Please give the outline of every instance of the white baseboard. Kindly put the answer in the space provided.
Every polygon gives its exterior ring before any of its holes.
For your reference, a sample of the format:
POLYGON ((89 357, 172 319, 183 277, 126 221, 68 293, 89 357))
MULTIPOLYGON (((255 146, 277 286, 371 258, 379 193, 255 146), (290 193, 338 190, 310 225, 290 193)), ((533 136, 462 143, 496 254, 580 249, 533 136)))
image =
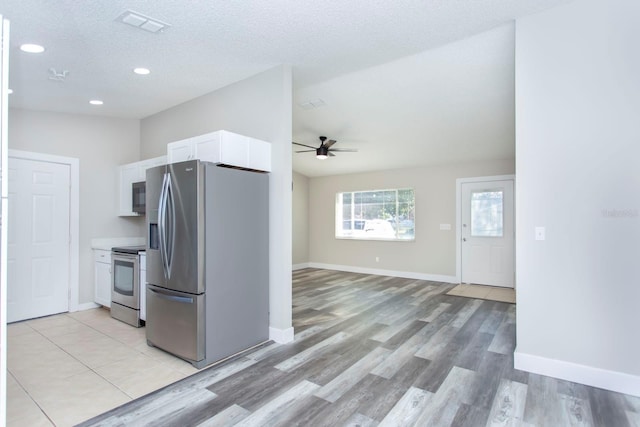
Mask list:
POLYGON ((292 267, 292 271, 301 270, 301 269, 310 268, 310 263, 302 263, 298 264, 294 264, 292 267))
POLYGON ((535 355, 521 353, 516 350, 514 353, 514 368, 533 373, 570 381, 586 385, 640 397, 640 376, 632 375, 559 360, 547 358, 535 355))
POLYGON ((375 269, 351 266, 317 263, 310 262, 307 267, 357 273, 377 275, 398 277, 411 279, 432 281, 448 283, 460 283, 455 276, 437 275, 413 272, 407 272, 391 270, 375 269))
POLYGON ((82 311, 100 307, 100 305, 93 303, 89 302, 91 303, 86 303, 78 304, 75 311, 82 311))
POLYGON ((269 329, 269 338, 277 343, 283 344, 291 342, 294 340, 294 328, 292 327, 286 329, 282 329, 271 327, 269 329))

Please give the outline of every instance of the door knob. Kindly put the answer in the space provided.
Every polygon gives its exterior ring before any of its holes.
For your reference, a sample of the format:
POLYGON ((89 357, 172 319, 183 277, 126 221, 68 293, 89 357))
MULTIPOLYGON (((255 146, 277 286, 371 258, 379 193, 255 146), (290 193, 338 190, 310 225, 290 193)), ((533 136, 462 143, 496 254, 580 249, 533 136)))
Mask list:
POLYGON ((466 242, 466 238, 461 239, 464 241, 462 242, 466 242))

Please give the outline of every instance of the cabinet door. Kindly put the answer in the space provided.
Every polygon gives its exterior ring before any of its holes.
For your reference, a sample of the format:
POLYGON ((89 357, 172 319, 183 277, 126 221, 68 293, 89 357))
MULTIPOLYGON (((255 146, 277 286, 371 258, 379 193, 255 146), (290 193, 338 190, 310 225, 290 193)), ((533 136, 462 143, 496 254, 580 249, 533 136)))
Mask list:
POLYGON ((95 302, 104 306, 109 307, 111 306, 111 263, 95 262, 95 302))
POLYGON ((193 149, 194 159, 199 159, 202 161, 217 163, 221 161, 220 159, 221 155, 220 138, 221 131, 193 138, 193 149))
POLYGON ((139 169, 137 164, 127 164, 119 167, 119 216, 139 216, 139 214, 132 212, 132 184, 135 182, 139 182, 139 169))
POLYGON ((271 143, 253 138, 249 138, 249 158, 248 167, 251 169, 266 171, 271 171, 271 143))
POLYGON ((167 163, 174 163, 193 159, 193 143, 188 140, 184 140, 171 143, 167 144, 167 163))
POLYGON ((231 132, 221 131, 222 136, 220 143, 220 162, 224 164, 242 167, 249 167, 248 154, 249 156, 249 138, 245 136, 232 133, 231 132))

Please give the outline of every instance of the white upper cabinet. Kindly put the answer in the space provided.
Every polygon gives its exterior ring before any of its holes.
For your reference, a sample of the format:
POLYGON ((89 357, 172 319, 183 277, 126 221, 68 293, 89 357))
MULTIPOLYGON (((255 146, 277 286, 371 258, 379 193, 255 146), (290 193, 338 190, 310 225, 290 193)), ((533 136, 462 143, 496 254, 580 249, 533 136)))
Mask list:
POLYGON ((165 164, 167 159, 165 155, 158 157, 133 163, 123 165, 119 167, 119 216, 139 216, 141 215, 132 211, 132 184, 138 182, 142 182, 146 180, 146 169, 165 164))
POLYGON ((188 139, 167 144, 167 163, 173 163, 190 160, 194 157, 194 148, 192 142, 188 139))
POLYGON ((146 181, 146 169, 165 164, 197 159, 204 161, 253 170, 271 172, 271 146, 268 142, 222 130, 170 143, 167 146, 167 155, 138 162, 123 165, 119 167, 119 216, 141 216, 133 211, 132 202, 132 183, 146 181))
POLYGON ((196 159, 233 166, 263 171, 271 171, 271 148, 268 142, 222 130, 170 143, 167 147, 167 157, 168 163, 173 163, 196 159))
POLYGON ((253 138, 249 138, 249 143, 248 168, 253 169, 267 171, 271 171, 271 143, 253 138))

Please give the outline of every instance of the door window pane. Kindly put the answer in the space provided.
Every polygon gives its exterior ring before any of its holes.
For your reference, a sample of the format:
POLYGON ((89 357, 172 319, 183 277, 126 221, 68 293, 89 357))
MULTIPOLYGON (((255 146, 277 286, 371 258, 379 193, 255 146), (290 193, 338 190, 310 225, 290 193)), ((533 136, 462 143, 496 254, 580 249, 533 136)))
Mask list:
POLYGON ((503 237, 503 190, 484 190, 482 191, 474 191, 471 195, 471 236, 476 237, 503 237))

